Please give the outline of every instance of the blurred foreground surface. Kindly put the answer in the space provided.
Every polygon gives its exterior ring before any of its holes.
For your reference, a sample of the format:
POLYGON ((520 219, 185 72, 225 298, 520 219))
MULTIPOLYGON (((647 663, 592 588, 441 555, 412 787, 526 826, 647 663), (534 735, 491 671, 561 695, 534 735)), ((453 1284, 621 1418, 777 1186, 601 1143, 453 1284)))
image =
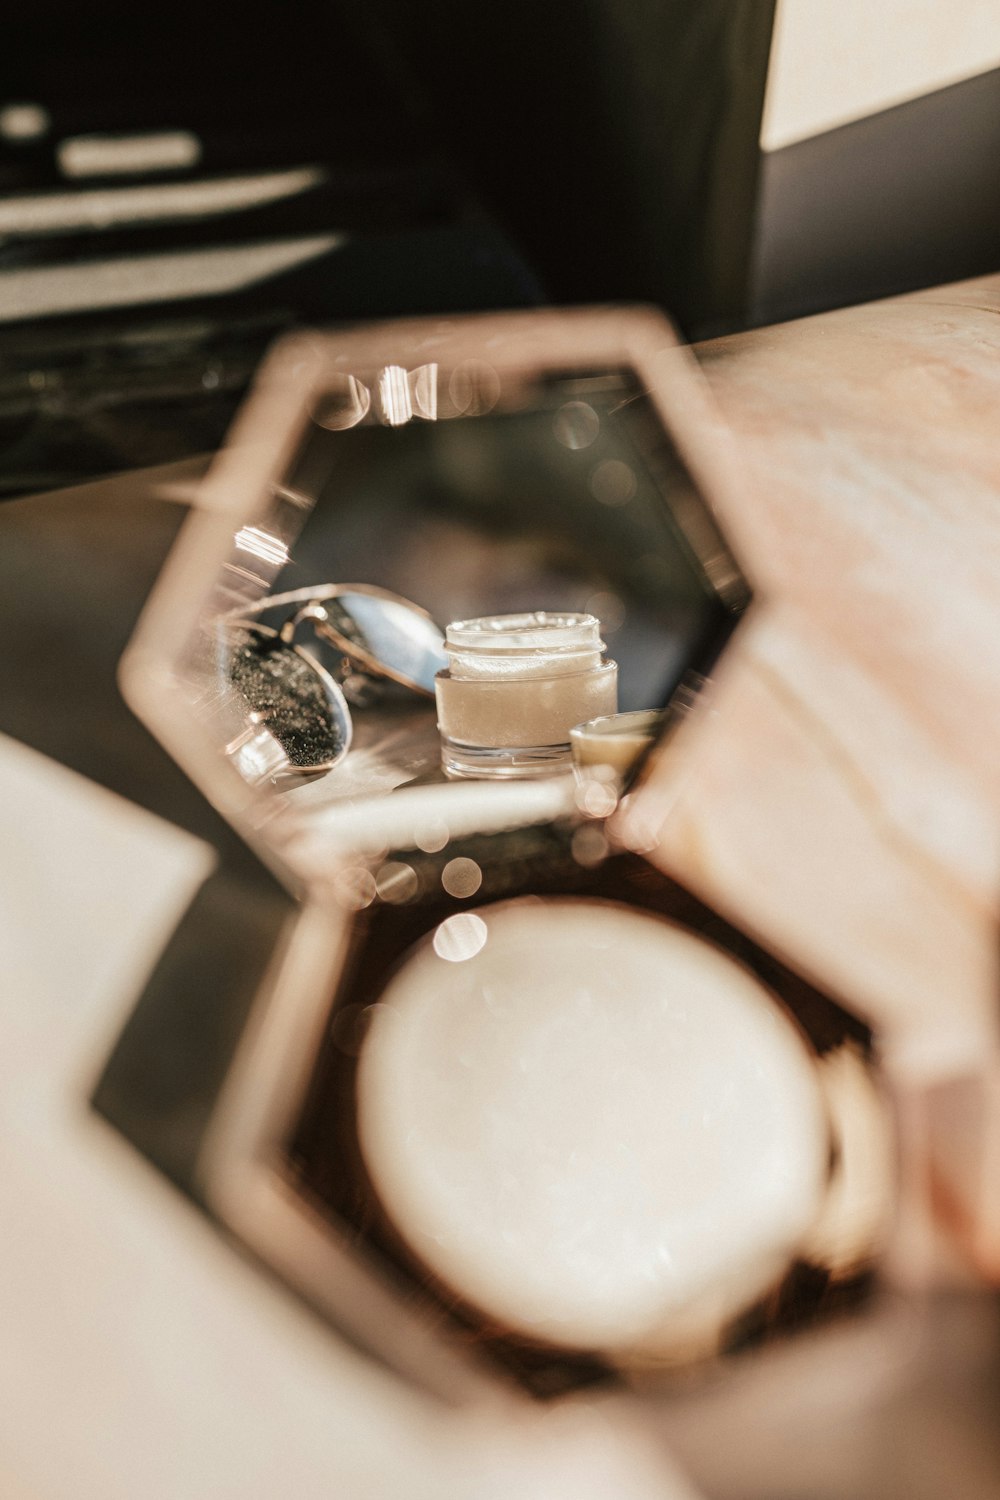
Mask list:
MULTIPOLYGON (((0 563, 7 630, 0 676, 6 995, 0 1020, 2 1072, 0 1291, 5 1342, 0 1408, 0 1473, 13 1496, 76 1497, 309 1494, 468 1496, 509 1494, 684 1495, 628 1423, 635 1419, 686 1466, 695 1494, 822 1500, 993 1496, 1000 1484, 1000 1339, 993 1296, 977 1289, 956 1255, 930 1299, 891 1299, 871 1323, 840 1328, 822 1346, 792 1346, 684 1397, 623 1399, 534 1422, 500 1413, 469 1419, 438 1412, 354 1354, 250 1266, 85 1103, 97 1073, 164 943, 207 880, 224 900, 190 928, 196 963, 209 951, 214 913, 244 906, 262 932, 278 931, 288 904, 273 883, 241 864, 234 839, 127 714, 113 685, 115 664, 192 491, 198 465, 8 504, 0 513, 0 563)), ((906 1037, 916 1016, 929 1045, 907 1065, 932 1080, 945 1053, 959 1072, 993 1034, 997 1006, 998 800, 995 770, 1000 739, 1000 517, 995 418, 1000 390, 1000 277, 704 345, 700 355, 744 467, 738 505, 722 519, 768 603, 736 640, 709 713, 691 727, 691 772, 677 795, 651 787, 643 812, 659 838, 656 859, 794 963, 867 1013, 885 1035, 906 1037)), ((172 1065, 197 1075, 197 1059, 178 1055, 172 1065)))

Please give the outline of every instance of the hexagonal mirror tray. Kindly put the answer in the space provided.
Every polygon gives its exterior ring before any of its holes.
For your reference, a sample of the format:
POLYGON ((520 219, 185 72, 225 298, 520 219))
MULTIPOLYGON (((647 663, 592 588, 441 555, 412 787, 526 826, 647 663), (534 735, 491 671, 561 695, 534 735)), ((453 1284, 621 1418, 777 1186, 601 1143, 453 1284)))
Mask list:
POLYGON ((646 776, 710 672, 751 598, 705 497, 718 485, 713 424, 689 361, 656 313, 617 309, 400 323, 296 338, 271 355, 152 598, 122 668, 126 698, 202 791, 299 898, 299 920, 275 959, 199 1141, 191 1176, 208 1207, 364 1349, 452 1400, 494 1390, 499 1378, 541 1396, 737 1348, 850 1300, 866 1285, 877 1214, 844 1246, 829 1215, 845 1196, 836 1089, 871 1098, 863 1154, 884 1151, 866 1029, 646 863, 615 845, 614 812, 633 775, 646 776), (659 735, 643 763, 598 751, 571 768, 570 731, 587 711, 652 711, 659 735), (531 1098, 512 1087, 533 1071, 542 1079, 531 1098), (397 1167, 416 1139, 425 1141, 400 1181, 397 1167), (668 977, 676 972, 693 963, 690 994, 668 977))

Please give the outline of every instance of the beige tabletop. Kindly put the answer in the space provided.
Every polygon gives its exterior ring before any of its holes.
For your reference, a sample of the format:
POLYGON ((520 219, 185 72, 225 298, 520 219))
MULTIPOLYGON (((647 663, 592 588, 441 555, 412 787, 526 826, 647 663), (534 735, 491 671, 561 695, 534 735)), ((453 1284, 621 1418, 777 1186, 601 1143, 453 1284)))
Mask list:
POLYGON ((697 351, 731 438, 732 479, 721 495, 724 524, 763 600, 727 654, 708 713, 692 725, 677 798, 646 799, 654 814, 671 804, 656 858, 914 1050, 920 1033, 940 1067, 943 1048, 958 1068, 992 1031, 997 1005, 997 904, 1000 887, 1000 458, 1000 276, 714 341, 697 351))

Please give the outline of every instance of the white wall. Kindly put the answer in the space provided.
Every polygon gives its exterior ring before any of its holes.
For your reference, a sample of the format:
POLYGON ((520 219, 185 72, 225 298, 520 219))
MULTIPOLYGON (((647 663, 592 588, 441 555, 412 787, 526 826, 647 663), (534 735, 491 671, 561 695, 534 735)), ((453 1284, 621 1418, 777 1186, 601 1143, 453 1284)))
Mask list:
POLYGON ((1000 66, 1000 0, 778 0, 761 133, 761 146, 768 152, 1000 66))

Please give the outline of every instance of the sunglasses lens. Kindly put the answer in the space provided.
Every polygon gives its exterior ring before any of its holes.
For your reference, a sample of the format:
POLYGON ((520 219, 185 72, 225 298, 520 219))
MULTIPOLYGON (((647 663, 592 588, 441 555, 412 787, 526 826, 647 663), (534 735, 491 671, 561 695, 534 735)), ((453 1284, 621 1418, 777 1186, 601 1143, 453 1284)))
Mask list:
POLYGON ((323 603, 330 627, 349 651, 352 646, 364 652, 363 661, 392 678, 429 695, 433 695, 435 674, 447 666, 443 635, 439 627, 420 610, 402 598, 391 598, 356 590, 346 590, 337 597, 323 603))
POLYGON ((316 642, 326 649, 326 663, 331 666, 330 647, 339 665, 348 664, 351 673, 376 681, 394 683, 433 698, 435 674, 447 667, 443 631, 422 608, 403 597, 369 585, 324 585, 267 596, 239 615, 238 623, 279 633, 287 643, 299 638, 298 632, 309 622, 316 642))
POLYGON ((229 680, 245 702, 254 722, 270 734, 283 751, 288 763, 282 775, 313 774, 328 770, 346 754, 351 738, 351 720, 343 694, 327 673, 300 650, 286 644, 265 628, 253 627, 236 632, 229 661, 229 680))

